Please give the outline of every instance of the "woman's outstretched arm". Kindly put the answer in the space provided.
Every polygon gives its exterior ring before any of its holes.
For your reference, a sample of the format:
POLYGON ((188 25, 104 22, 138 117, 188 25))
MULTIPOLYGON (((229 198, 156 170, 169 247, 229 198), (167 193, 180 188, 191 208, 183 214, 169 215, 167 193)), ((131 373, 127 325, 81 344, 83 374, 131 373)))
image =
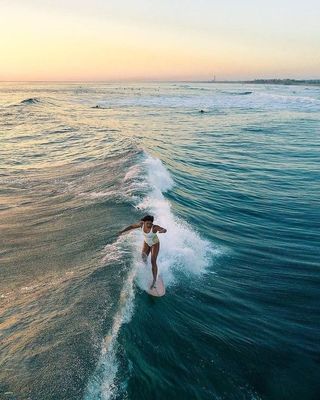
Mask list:
POLYGON ((128 226, 122 230, 117 234, 121 235, 123 233, 124 233, 133 229, 140 228, 142 226, 142 222, 138 222, 140 223, 133 224, 128 226))

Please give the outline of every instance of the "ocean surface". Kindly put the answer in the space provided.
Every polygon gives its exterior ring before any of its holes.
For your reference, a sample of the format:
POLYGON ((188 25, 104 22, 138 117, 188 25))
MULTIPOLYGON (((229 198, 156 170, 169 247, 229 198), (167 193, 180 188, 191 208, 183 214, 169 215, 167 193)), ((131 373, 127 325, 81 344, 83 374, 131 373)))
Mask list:
POLYGON ((0 398, 14 400, 101 400, 116 399, 139 400, 215 400, 319 400, 320 389, 320 87, 169 82, 165 83, 0 83, 0 289, 1 295, 0 398), (139 229, 120 236, 116 233, 150 213, 155 216, 155 222, 168 230, 160 236, 159 269, 168 290, 163 298, 152 298, 144 291, 152 272, 150 265, 144 266, 140 258, 143 237, 139 229))

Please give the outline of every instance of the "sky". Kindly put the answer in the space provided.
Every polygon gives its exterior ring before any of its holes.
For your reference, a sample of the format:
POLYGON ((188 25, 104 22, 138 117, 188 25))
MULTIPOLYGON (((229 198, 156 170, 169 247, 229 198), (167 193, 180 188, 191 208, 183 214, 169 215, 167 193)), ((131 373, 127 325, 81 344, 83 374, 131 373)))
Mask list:
POLYGON ((320 79, 320 2, 315 0, 267 0, 157 0, 0 0, 0 81, 20 80, 25 81, 70 81, 169 80, 209 80, 215 75, 217 80, 226 80, 270 78, 320 79))

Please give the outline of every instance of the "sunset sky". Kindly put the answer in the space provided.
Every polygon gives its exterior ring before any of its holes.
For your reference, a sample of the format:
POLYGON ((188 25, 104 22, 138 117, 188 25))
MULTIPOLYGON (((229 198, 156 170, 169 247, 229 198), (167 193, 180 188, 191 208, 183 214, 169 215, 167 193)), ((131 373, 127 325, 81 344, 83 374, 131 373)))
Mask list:
POLYGON ((212 79, 215 72, 217 79, 285 78, 320 78, 320 2, 315 0, 298 1, 294 0, 226 0, 222 1, 208 0, 93 0, 89 1, 79 0, 0 0, 0 80, 193 80, 212 79))

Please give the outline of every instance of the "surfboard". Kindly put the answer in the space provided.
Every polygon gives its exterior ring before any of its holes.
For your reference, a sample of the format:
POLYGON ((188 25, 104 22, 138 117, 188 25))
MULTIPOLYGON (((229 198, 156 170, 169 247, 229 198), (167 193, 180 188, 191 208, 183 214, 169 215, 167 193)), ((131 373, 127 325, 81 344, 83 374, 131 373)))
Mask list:
POLYGON ((150 280, 148 286, 147 293, 155 297, 160 297, 165 295, 165 288, 164 283, 161 276, 159 274, 156 281, 156 287, 152 289, 150 289, 153 279, 150 280))

